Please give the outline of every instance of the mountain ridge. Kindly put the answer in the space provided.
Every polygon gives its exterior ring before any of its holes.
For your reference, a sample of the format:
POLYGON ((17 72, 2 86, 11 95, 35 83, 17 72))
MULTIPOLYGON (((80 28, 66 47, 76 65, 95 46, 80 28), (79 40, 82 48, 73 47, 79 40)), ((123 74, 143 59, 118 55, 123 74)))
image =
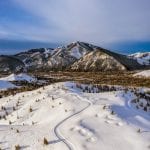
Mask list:
MULTIPOLYGON (((129 70, 134 70, 143 69, 144 65, 139 63, 133 56, 129 56, 117 53, 95 45, 84 42, 76 41, 78 42, 73 42, 65 46, 59 47, 54 49, 50 48, 31 49, 27 51, 18 53, 14 55, 10 56, 15 59, 15 58, 23 63, 25 67, 24 68, 28 70, 32 70, 36 69, 43 70, 43 69, 50 70, 59 70, 57 71, 63 70, 84 71, 103 71, 114 70, 112 71, 118 70, 122 71, 129 70)), ((149 65, 147 65, 146 68, 149 68, 149 65)))

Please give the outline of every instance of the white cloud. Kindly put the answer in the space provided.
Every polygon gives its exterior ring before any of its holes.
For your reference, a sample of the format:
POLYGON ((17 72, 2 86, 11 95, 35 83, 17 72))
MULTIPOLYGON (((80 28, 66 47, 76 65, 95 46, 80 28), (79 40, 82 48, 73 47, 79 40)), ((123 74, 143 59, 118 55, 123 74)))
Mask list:
POLYGON ((131 40, 134 41, 138 40, 141 41, 148 40, 150 37, 150 32, 149 28, 150 24, 150 11, 149 7, 150 3, 149 0, 123 0, 125 1, 117 0, 13 0, 17 6, 22 8, 29 12, 40 20, 41 20, 41 25, 35 24, 34 25, 29 23, 25 25, 21 25, 16 24, 16 32, 25 37, 37 40, 55 41, 70 41, 75 40, 88 41, 96 43, 108 43, 131 40))

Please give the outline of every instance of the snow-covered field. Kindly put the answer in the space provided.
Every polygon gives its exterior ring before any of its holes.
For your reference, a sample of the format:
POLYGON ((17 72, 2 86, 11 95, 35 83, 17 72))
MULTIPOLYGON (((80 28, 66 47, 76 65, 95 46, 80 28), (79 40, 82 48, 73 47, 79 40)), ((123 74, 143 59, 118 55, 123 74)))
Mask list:
POLYGON ((23 81, 32 82, 36 81, 36 78, 30 76, 24 73, 20 73, 20 74, 15 75, 17 74, 12 74, 6 77, 2 78, 0 78, 0 80, 9 81, 23 81))
POLYGON ((34 150, 105 150, 150 150, 150 117, 149 113, 135 109, 130 103, 133 97, 132 93, 129 92, 125 93, 122 91, 99 93, 82 93, 72 82, 67 82, 65 83, 58 83, 41 88, 34 91, 27 92, 16 94, 15 96, 11 96, 0 99, 0 117, 1 115, 0 124, 0 148, 11 150, 15 149, 15 145, 20 145, 21 149, 34 150), (44 145, 43 142, 44 136, 48 141, 48 145, 44 145))
POLYGON ((5 90, 9 88, 14 88, 17 87, 13 84, 7 81, 1 80, 0 81, 0 90, 5 90))
POLYGON ((148 77, 146 78, 150 77, 150 70, 146 70, 139 72, 135 74, 134 75, 134 76, 141 77, 148 77))
POLYGON ((12 89, 18 87, 12 83, 10 82, 15 81, 25 81, 29 83, 35 82, 38 80, 34 77, 31 77, 31 76, 24 73, 19 73, 21 74, 11 74, 8 76, 1 78, 0 79, 0 91, 3 90, 12 89))

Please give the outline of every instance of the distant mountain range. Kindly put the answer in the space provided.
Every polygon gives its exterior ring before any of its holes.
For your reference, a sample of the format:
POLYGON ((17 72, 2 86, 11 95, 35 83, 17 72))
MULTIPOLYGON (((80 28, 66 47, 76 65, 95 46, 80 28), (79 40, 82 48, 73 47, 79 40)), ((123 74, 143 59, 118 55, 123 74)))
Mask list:
POLYGON ((150 68, 150 52, 146 53, 138 53, 130 55, 129 56, 116 53, 106 49, 87 43, 83 42, 74 42, 70 44, 62 47, 59 47, 55 49, 48 48, 32 49, 25 52, 22 52, 15 55, 7 56, 1 55, 0 58, 0 72, 16 72, 24 70, 49 70, 62 70, 83 71, 108 71, 112 70, 114 71, 135 70, 147 68, 150 68))
POLYGON ((150 65, 150 52, 141 53, 140 52, 133 54, 129 55, 130 57, 136 60, 137 60, 138 63, 142 65, 150 65))

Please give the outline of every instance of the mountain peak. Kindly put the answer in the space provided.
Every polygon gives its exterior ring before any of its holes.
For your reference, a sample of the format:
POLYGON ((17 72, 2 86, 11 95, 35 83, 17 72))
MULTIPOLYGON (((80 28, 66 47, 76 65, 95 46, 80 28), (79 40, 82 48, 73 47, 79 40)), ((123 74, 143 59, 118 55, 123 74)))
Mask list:
MULTIPOLYGON (((15 55, 15 58, 18 59, 25 64, 25 68, 30 70, 35 69, 44 69, 42 68, 49 70, 59 70, 70 69, 80 71, 99 71, 114 70, 112 71, 119 70, 135 70, 140 69, 144 67, 144 65, 139 62, 134 57, 138 56, 139 57, 140 55, 140 59, 142 59, 146 57, 148 62, 150 62, 150 53, 144 54, 139 54, 135 56, 128 56, 119 54, 100 47, 95 45, 84 42, 79 41, 75 41, 67 45, 54 49, 54 50, 46 48, 36 49, 28 50, 30 51, 20 53, 15 55)), ((8 66, 6 61, 5 63, 8 67, 9 69, 9 64, 8 66)), ((1 60, 1 64, 3 65, 3 62, 1 60)))

